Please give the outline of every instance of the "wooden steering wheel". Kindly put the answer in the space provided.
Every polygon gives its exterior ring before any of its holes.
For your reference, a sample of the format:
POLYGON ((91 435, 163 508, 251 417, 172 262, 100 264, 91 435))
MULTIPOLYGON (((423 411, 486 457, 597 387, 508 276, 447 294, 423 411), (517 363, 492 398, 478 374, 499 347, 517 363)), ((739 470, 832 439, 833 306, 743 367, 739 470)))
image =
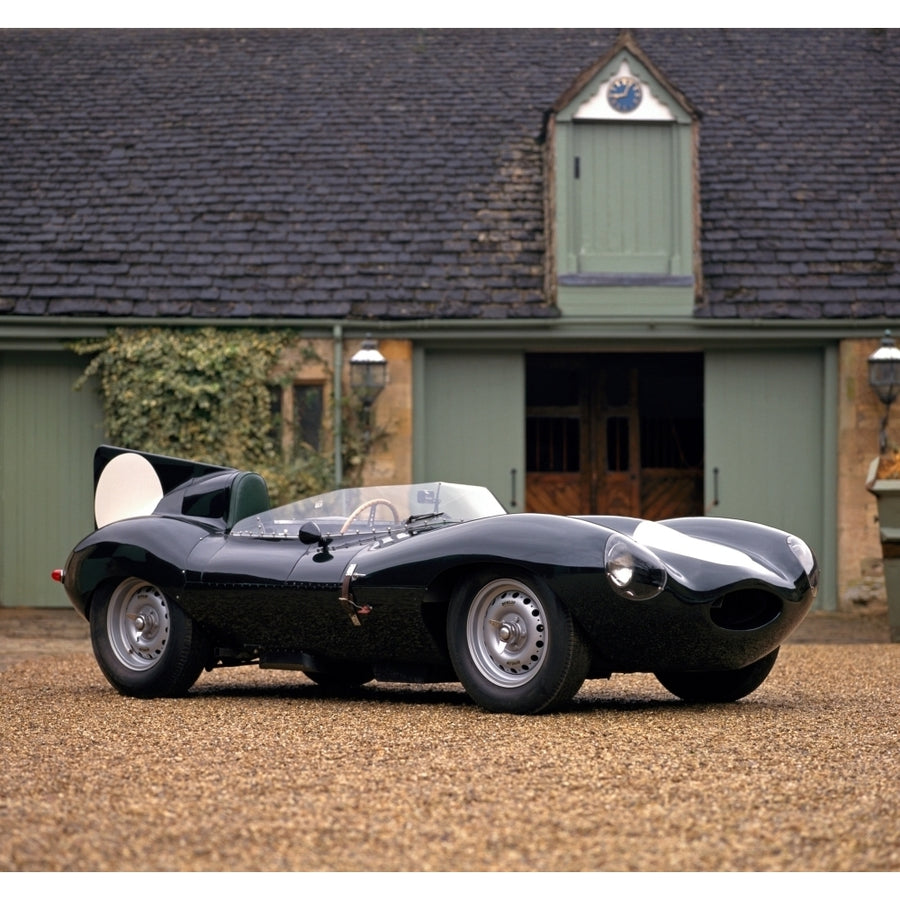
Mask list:
POLYGON ((362 503, 352 511, 343 524, 339 533, 342 534, 346 533, 353 521, 363 512, 368 509, 372 509, 371 520, 374 525, 374 508, 379 505, 384 505, 389 508, 393 516, 395 525, 400 523, 400 515, 395 505, 390 501, 384 498, 373 498, 362 503))

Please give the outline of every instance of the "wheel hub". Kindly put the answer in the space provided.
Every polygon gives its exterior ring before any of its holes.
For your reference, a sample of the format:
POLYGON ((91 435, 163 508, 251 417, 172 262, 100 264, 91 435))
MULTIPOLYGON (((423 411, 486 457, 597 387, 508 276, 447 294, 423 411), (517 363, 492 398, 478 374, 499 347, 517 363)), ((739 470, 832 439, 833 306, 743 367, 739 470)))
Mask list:
POLYGON ((510 687, 525 683, 533 678, 543 661, 546 647, 544 614, 536 597, 518 582, 500 581, 486 586, 476 598, 470 610, 469 625, 469 640, 472 656, 482 673, 495 684, 510 687))
POLYGON ((133 620, 135 630, 137 635, 145 638, 150 638, 157 630, 159 626, 159 621, 157 616, 152 609, 143 609, 139 614, 128 614, 128 618, 133 620))
POLYGON ((112 649, 121 662, 134 671, 147 669, 158 661, 165 649, 169 634, 169 611, 165 595, 158 589, 134 578, 123 583, 113 595, 108 611, 108 633, 112 649))
POLYGON ((527 637, 527 633, 523 621, 513 613, 510 617, 502 621, 492 620, 490 624, 494 625, 497 629, 497 636, 501 642, 505 643, 507 652, 511 652, 521 647, 527 637))

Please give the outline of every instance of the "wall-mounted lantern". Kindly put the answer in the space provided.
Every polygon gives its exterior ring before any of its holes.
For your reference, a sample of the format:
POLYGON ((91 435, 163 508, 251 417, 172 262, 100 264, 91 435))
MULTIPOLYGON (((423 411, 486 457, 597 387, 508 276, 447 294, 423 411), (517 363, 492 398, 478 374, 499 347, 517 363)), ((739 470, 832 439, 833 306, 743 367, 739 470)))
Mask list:
POLYGON ((365 407, 370 408, 387 383, 387 360, 380 352, 376 341, 367 335, 360 348, 350 359, 350 379, 351 389, 360 399, 365 407))
POLYGON ((387 360, 378 349, 377 342, 367 335, 360 348, 350 359, 350 381, 351 389, 361 402, 362 406, 360 419, 364 430, 364 440, 369 441, 371 432, 371 410, 374 402, 387 384, 387 360))
POLYGON ((885 407, 885 413, 882 420, 879 438, 880 453, 884 453, 887 445, 887 424, 890 407, 900 393, 900 353, 891 335, 890 330, 886 330, 879 348, 868 357, 869 383, 885 407))

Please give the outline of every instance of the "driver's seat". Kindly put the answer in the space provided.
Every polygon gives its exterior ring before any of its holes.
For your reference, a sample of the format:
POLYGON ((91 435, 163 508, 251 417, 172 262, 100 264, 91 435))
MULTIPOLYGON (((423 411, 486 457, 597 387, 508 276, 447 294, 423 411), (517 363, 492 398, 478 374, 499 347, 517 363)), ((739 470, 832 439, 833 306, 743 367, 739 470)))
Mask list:
POLYGON ((251 472, 242 472, 237 475, 232 483, 228 515, 225 523, 227 531, 231 529, 237 522, 247 517, 255 515, 270 509, 270 500, 265 480, 259 474, 251 472))

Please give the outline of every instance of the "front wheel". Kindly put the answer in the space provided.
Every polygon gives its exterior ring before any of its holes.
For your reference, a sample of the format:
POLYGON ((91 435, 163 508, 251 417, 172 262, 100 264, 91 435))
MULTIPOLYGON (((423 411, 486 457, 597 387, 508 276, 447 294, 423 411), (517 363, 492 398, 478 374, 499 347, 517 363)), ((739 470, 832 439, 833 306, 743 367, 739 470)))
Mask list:
POLYGON ((581 686, 588 673, 590 656, 570 612, 545 585, 531 577, 484 572, 465 579, 455 590, 450 605, 447 623, 448 646, 454 669, 464 688, 476 703, 489 711, 525 714, 546 712, 569 701, 581 686))
POLYGON ((778 655, 779 648, 775 648, 772 652, 746 667, 734 670, 689 672, 663 672, 655 673, 659 682, 669 691, 686 702, 706 703, 733 702, 746 696, 754 691, 763 683, 773 667, 778 655))
POLYGON ((96 659, 107 680, 122 694, 141 698, 182 696, 198 678, 208 658, 209 645, 206 639, 190 618, 157 587, 138 578, 128 578, 111 589, 98 592, 93 599, 90 610, 91 641, 96 659))

